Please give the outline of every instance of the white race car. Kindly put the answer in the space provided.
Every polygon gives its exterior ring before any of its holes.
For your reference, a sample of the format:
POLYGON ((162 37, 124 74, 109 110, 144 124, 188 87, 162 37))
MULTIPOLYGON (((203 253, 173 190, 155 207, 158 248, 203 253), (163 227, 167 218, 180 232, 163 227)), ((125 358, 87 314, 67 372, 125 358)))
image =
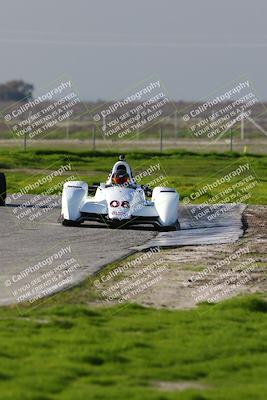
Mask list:
POLYGON ((118 162, 115 163, 106 183, 97 184, 89 187, 86 182, 78 181, 69 181, 64 184, 62 196, 62 209, 59 221, 64 225, 72 225, 76 226, 86 221, 97 221, 111 227, 122 227, 140 224, 144 225, 148 224, 152 225, 159 230, 174 230, 179 229, 178 214, 178 210, 179 196, 175 189, 167 187, 156 187, 152 190, 146 186, 141 186, 136 183, 131 168, 125 160, 125 156, 121 155, 118 162), (146 197, 152 197, 149 201, 146 197))

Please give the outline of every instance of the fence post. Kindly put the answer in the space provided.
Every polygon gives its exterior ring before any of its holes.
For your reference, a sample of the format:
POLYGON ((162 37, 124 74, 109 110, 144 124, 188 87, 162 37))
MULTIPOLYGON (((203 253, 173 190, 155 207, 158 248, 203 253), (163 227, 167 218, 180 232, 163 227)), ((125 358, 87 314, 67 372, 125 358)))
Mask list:
POLYGON ((25 152, 27 148, 27 132, 25 132, 24 135, 24 139, 23 148, 25 152))
POLYGON ((66 132, 66 140, 69 140, 69 118, 67 119, 66 132))
POLYGON ((93 151, 95 151, 96 145, 96 128, 97 127, 93 126, 92 142, 93 147, 93 151))
POLYGON ((241 141, 244 141, 244 115, 242 112, 241 117, 241 141))
POLYGON ((176 109, 174 116, 174 138, 177 139, 178 137, 178 126, 177 115, 177 111, 176 109))
MULTIPOLYGON (((138 125, 137 132, 137 139, 139 145, 140 137, 140 129, 138 125)), ((140 116, 140 115, 141 114, 137 114, 139 118, 138 119, 138 123, 141 117, 140 116)))
POLYGON ((164 151, 163 150, 163 128, 161 125, 160 130, 160 152, 164 151))
MULTIPOLYGON (((24 135, 24 139, 23 148, 25 152, 27 148, 27 132, 25 132, 24 135)), ((30 111, 29 110, 28 115, 29 125, 31 129, 31 122, 32 112, 30 111)))

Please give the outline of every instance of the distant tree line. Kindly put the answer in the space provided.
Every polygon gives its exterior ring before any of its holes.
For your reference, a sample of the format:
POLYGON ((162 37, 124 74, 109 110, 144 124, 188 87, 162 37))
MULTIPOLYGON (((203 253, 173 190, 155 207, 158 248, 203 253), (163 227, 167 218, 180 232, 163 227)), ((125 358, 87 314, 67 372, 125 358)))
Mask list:
POLYGON ((27 83, 22 80, 13 80, 0 85, 0 101, 13 101, 32 100, 34 87, 32 84, 27 83))

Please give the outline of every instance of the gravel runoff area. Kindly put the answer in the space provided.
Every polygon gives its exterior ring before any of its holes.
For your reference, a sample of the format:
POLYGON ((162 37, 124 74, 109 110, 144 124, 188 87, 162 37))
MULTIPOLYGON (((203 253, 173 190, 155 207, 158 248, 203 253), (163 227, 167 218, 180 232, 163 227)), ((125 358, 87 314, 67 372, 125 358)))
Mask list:
MULTIPOLYGON (((267 289, 267 206, 248 206, 242 214, 242 222, 244 233, 238 240, 230 242, 209 244, 204 243, 192 245, 186 243, 177 247, 167 247, 150 253, 148 258, 139 263, 134 264, 134 275, 142 278, 144 271, 151 274, 151 282, 146 289, 137 294, 132 290, 127 293, 128 301, 149 307, 173 309, 181 309, 194 308, 199 303, 203 302, 216 303, 239 294, 266 293, 267 289)), ((117 302, 121 303, 122 296, 111 298, 114 293, 111 289, 120 282, 126 281, 134 283, 133 269, 129 268, 109 282, 99 287, 99 299, 98 304, 112 305, 117 302)), ((137 253, 134 258, 142 257, 142 253, 137 253)), ((120 266, 126 265, 120 262, 120 266)), ((152 241, 156 243, 157 239, 152 241)))

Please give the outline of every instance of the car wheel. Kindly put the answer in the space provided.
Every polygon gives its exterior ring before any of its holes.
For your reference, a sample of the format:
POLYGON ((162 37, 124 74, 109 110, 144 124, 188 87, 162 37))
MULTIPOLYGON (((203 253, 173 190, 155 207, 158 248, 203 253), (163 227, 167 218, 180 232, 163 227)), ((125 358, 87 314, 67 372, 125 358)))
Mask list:
POLYGON ((75 221, 69 220, 63 220, 62 223, 63 226, 80 226, 80 223, 75 221))

